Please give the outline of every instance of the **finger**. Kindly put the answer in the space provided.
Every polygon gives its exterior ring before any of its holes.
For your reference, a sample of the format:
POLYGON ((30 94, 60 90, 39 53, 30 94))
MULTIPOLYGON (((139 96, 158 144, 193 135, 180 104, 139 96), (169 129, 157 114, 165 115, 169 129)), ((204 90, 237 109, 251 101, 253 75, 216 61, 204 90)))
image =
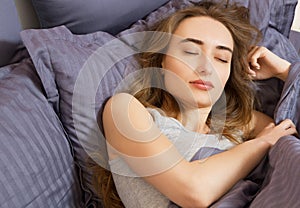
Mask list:
POLYGON ((250 62, 251 58, 255 52, 257 50, 258 46, 254 46, 256 47, 253 47, 251 51, 248 53, 247 60, 249 64, 247 71, 247 73, 251 76, 255 77, 256 76, 256 72, 252 69, 251 68, 251 64, 250 62))
POLYGON ((255 52, 259 47, 260 46, 254 46, 249 52, 247 58, 249 61, 250 59, 255 52))
POLYGON ((282 121, 280 124, 283 131, 283 135, 293 135, 298 137, 299 136, 295 125, 290 119, 285 119, 287 120, 282 121))
POLYGON ((255 79, 256 75, 256 72, 249 67, 247 68, 247 72, 250 77, 250 79, 255 79))
POLYGON ((283 120, 280 124, 281 126, 284 130, 286 130, 292 128, 296 128, 296 127, 292 120, 288 119, 283 120))
POLYGON ((252 48, 248 54, 247 57, 248 62, 250 63, 251 59, 255 53, 256 53, 259 48, 259 46, 256 46, 252 48))
POLYGON ((259 59, 265 56, 266 49, 263 47, 257 47, 250 55, 248 60, 250 64, 250 67, 254 69, 259 70, 260 68, 260 64, 258 62, 259 59))
POLYGON ((295 127, 291 127, 285 130, 285 132, 286 134, 284 135, 292 135, 299 136, 297 131, 295 127))

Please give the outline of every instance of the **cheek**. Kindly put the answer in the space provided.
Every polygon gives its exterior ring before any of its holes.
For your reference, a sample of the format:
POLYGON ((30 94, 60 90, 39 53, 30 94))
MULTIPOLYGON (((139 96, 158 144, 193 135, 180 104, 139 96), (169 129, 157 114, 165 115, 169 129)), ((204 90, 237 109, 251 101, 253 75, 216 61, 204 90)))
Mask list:
POLYGON ((176 74, 181 77, 183 77, 192 72, 193 65, 192 65, 191 61, 189 61, 178 55, 176 56, 169 56, 167 54, 163 60, 162 64, 161 64, 163 68, 176 74))
POLYGON ((181 76, 174 71, 166 70, 165 69, 164 76, 164 83, 166 90, 172 94, 180 89, 180 91, 186 87, 186 85, 184 81, 181 76))
POLYGON ((164 84, 165 90, 175 97, 174 98, 179 102, 179 103, 185 100, 189 100, 192 96, 193 98, 193 93, 182 77, 175 73, 175 72, 168 70, 166 70, 164 76, 164 84))
POLYGON ((221 83, 223 87, 224 88, 230 76, 231 69, 230 65, 229 67, 223 68, 223 69, 219 71, 219 75, 221 83))

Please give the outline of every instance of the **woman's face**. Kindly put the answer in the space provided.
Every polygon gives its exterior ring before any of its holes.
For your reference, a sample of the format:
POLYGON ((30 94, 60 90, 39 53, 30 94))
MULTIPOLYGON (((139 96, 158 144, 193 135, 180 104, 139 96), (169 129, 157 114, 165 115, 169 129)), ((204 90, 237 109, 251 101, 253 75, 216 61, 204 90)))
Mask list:
POLYGON ((230 74, 231 62, 234 43, 233 44, 233 39, 228 29, 221 23, 209 17, 192 17, 183 20, 175 31, 170 42, 167 52, 163 59, 162 66, 164 69, 164 79, 166 90, 174 96, 180 104, 187 107, 210 108, 218 99, 222 93, 230 74))

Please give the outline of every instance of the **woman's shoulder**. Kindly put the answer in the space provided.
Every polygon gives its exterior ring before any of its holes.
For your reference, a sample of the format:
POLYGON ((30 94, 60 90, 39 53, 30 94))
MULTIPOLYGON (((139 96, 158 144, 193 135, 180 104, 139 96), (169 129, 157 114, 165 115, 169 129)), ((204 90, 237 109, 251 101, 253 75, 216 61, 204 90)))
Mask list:
POLYGON ((118 102, 122 104, 122 103, 130 101, 137 102, 139 102, 134 96, 128 93, 118 93, 110 97, 106 103, 105 102, 105 106, 108 106, 112 104, 112 102, 118 102))
POLYGON ((131 137, 136 137, 137 134, 142 138, 154 128, 154 122, 153 118, 147 109, 143 106, 141 102, 131 95, 126 93, 120 93, 111 97, 107 102, 104 108, 103 115, 103 125, 106 135, 113 135, 117 132, 123 136, 126 135, 127 138, 133 136, 131 137))
POLYGON ((109 98, 105 104, 104 108, 104 112, 103 114, 105 119, 105 115, 109 115, 113 113, 120 113, 122 114, 127 113, 131 113, 132 110, 137 109, 141 110, 146 109, 141 103, 141 102, 132 95, 127 93, 118 93, 109 98))
POLYGON ((151 115, 145 107, 132 95, 124 93, 113 95, 106 103, 103 113, 103 125, 104 133, 107 143, 108 149, 115 154, 122 155, 122 157, 128 158, 128 156, 144 157, 156 154, 170 145, 170 142, 161 134, 160 130, 156 125, 151 115))

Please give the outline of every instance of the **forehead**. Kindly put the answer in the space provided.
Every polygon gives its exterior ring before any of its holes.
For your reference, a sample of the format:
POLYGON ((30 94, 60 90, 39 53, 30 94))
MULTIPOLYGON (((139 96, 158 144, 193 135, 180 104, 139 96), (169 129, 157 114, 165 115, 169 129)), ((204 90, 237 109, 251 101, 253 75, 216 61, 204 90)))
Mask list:
POLYGON ((233 44, 234 44, 232 36, 229 30, 220 22, 216 20, 209 17, 202 16, 200 17, 192 17, 184 19, 178 26, 173 34, 182 38, 193 38, 198 39, 204 42, 205 43, 221 45, 224 45, 233 49, 233 44))

